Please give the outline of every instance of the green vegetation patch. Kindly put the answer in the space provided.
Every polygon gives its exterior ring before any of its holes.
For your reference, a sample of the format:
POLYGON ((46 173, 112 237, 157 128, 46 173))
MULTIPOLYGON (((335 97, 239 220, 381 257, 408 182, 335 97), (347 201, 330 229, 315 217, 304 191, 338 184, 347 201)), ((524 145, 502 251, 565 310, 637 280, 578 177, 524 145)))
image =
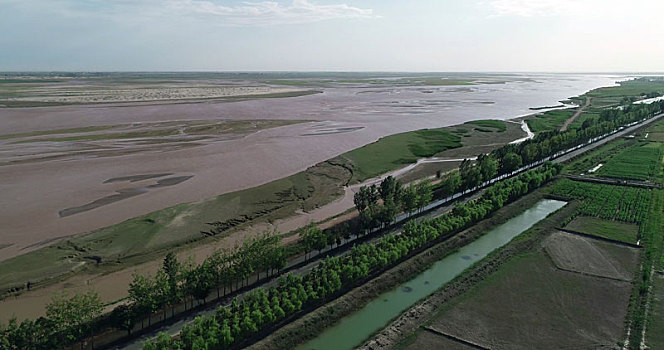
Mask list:
POLYGON ((646 77, 648 78, 640 78, 622 82, 620 82, 618 86, 599 88, 586 93, 585 96, 592 97, 592 105, 602 107, 620 104, 625 98, 630 98, 643 99, 645 95, 655 93, 664 94, 664 79, 660 78, 646 77))
POLYGON ((637 236, 639 228, 637 224, 626 223, 591 217, 583 216, 579 216, 566 225, 565 229, 586 234, 609 239, 634 244, 637 242, 637 236))
POLYGON ((574 181, 567 179, 561 179, 545 190, 547 193, 571 199, 577 199, 582 200, 582 204, 578 208, 573 217, 580 215, 596 217, 609 220, 615 220, 634 223, 641 223, 646 219, 651 198, 651 192, 647 189, 620 186, 616 186, 574 181))
POLYGON ((473 121, 467 122, 465 124, 475 125, 486 128, 491 128, 495 129, 500 132, 503 132, 507 130, 507 126, 506 126, 504 121, 498 120, 477 120, 473 121))
POLYGON ((565 121, 570 118, 575 113, 576 109, 567 109, 563 110, 559 110, 549 111, 544 113, 529 117, 525 120, 531 130, 536 133, 538 132, 551 131, 560 129, 565 121))
POLYGON ((654 179, 655 175, 659 174, 662 164, 662 154, 661 147, 652 147, 642 144, 637 144, 622 151, 614 156, 599 170, 598 174, 603 176, 628 179, 641 180, 645 180, 654 179))
POLYGON ((652 286, 651 313, 648 319, 648 323, 646 329, 646 337, 645 341, 648 347, 652 349, 660 349, 664 348, 664 275, 658 274, 654 274, 652 277, 652 286))
POLYGON ((599 112, 590 112, 586 109, 569 125, 569 129, 581 129, 583 123, 587 120, 597 121, 599 117, 599 112))
POLYGON ((462 146, 461 137, 444 129, 427 129, 397 134, 385 137, 373 143, 346 153, 337 158, 348 159, 352 165, 354 182, 361 182, 367 179, 372 178, 415 162, 420 158, 431 157, 445 150, 462 146))
POLYGON ((564 166, 563 171, 564 174, 580 174, 585 173, 594 168, 599 164, 604 164, 615 154, 632 145, 632 143, 624 139, 617 139, 613 141, 601 146, 589 153, 577 158, 572 162, 564 166))

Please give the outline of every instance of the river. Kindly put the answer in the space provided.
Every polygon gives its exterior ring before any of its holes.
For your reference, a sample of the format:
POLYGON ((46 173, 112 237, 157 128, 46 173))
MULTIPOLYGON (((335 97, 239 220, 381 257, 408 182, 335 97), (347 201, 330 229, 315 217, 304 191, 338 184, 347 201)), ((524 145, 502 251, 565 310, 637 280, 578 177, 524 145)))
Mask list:
POLYGON ((419 301, 439 289, 471 266, 485 257, 494 250, 503 246, 520 234, 528 229, 551 213, 563 207, 566 203, 561 201, 544 199, 517 216, 491 230, 481 237, 450 255, 437 262, 428 269, 409 281, 379 296, 360 310, 346 317, 311 341, 299 347, 298 350, 334 350, 351 349, 358 346, 374 333, 384 327, 392 320, 419 301))

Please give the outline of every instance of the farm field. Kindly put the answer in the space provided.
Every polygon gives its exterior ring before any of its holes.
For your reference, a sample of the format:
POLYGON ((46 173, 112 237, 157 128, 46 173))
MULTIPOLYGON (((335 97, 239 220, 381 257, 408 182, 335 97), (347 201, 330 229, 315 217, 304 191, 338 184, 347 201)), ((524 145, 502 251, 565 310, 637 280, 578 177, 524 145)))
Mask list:
POLYGON ((426 328, 412 336, 413 338, 406 341, 402 344, 400 344, 399 349, 410 350, 435 349, 465 350, 470 350, 475 349, 475 347, 461 343, 457 341, 449 339, 446 337, 439 334, 431 328, 426 328))
MULTIPOLYGON (((583 201, 576 213, 567 220, 567 228, 603 237, 633 243, 633 236, 626 227, 621 231, 616 228, 625 226, 627 222, 639 223, 638 233, 636 237, 644 251, 638 279, 634 284, 626 325, 629 336, 627 340, 632 344, 645 344, 657 349, 662 340, 660 334, 662 330, 662 324, 659 319, 663 311, 663 297, 661 275, 664 229, 662 225, 664 210, 662 191, 658 189, 648 190, 623 186, 621 197, 617 199, 620 187, 560 180, 551 186, 552 192, 571 198, 576 198, 583 201), (612 219, 623 222, 611 221, 597 222, 600 218, 611 219, 605 208, 615 208, 617 203, 618 208, 612 219), (632 202, 632 206, 624 205, 632 202)), ((582 162, 593 157, 604 157, 603 161, 614 162, 629 148, 616 147, 612 149, 608 144, 607 147, 591 153, 580 160, 582 162)), ((637 133, 644 138, 651 130, 661 128, 662 123, 660 122, 637 133)), ((660 143, 651 141, 640 147, 661 147, 660 143)), ((578 161, 567 167, 578 166, 578 161)))
MULTIPOLYGON (((632 271, 637 267, 638 250, 625 247, 608 247, 609 243, 603 243, 558 232, 552 235, 545 241, 544 248, 564 252, 563 256, 546 254, 543 249, 525 253, 507 262, 500 270, 481 281, 468 292, 446 304, 440 309, 427 327, 435 330, 487 348, 505 349, 614 347, 621 339, 631 288, 630 280, 615 280, 616 276, 629 277, 630 273, 622 275, 616 271, 632 271), (602 271, 594 270, 597 265, 602 271)), ((428 334, 419 338, 428 331, 420 330, 405 348, 413 349, 422 348, 425 344, 443 344, 450 340, 444 339, 438 343, 428 334)))
POLYGON ((631 223, 641 223, 647 216, 651 195, 649 190, 624 186, 614 186, 575 181, 564 179, 558 181, 546 190, 548 193, 572 199, 581 199, 583 201, 575 215, 581 215, 595 217, 610 220, 616 220, 631 223))
POLYGON ((563 169, 563 174, 585 174, 600 164, 604 164, 613 156, 633 144, 634 143, 627 140, 619 139, 604 145, 589 153, 579 157, 572 162, 566 165, 563 169))
POLYGON ((582 216, 578 216, 565 226, 566 230, 577 232, 627 243, 636 244, 639 228, 637 224, 634 224, 607 220, 594 217, 582 216))
POLYGON ((660 273, 661 269, 661 265, 657 272, 652 277, 652 295, 651 304, 652 309, 650 317, 649 317, 646 329, 645 340, 646 344, 652 349, 658 349, 664 347, 664 276, 660 273))
POLYGON ((650 143, 639 143, 621 151, 613 156, 598 172, 599 175, 604 176, 618 178, 640 180, 642 181, 649 180, 662 183, 662 179, 657 176, 661 174, 662 160, 662 156, 661 145, 650 143))

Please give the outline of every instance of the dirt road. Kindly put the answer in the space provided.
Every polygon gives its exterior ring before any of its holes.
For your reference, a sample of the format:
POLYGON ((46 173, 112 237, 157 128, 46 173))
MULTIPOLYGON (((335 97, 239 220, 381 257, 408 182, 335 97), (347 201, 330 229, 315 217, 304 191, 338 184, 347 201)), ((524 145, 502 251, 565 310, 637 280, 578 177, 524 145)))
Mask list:
POLYGON ((591 101, 591 97, 586 97, 586 99, 585 104, 576 111, 570 118, 565 121, 560 130, 561 131, 566 131, 572 122, 581 115, 586 108, 590 106, 591 101))

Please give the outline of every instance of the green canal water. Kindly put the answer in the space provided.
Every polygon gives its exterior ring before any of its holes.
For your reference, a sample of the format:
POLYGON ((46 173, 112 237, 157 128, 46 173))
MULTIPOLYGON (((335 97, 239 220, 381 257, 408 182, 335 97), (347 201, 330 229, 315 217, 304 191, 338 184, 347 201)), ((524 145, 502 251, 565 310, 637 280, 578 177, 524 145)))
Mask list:
POLYGON ((566 203, 561 201, 551 200, 541 200, 531 208, 490 231, 481 237, 441 260, 437 262, 430 268, 411 280, 386 293, 379 296, 360 310, 344 318, 336 325, 330 328, 311 341, 297 348, 301 350, 335 350, 352 349, 360 345, 375 332, 383 328, 393 319, 423 298, 431 294, 459 275, 466 269, 489 254, 494 250, 505 245, 515 237, 528 229, 551 213, 563 207, 566 203))

